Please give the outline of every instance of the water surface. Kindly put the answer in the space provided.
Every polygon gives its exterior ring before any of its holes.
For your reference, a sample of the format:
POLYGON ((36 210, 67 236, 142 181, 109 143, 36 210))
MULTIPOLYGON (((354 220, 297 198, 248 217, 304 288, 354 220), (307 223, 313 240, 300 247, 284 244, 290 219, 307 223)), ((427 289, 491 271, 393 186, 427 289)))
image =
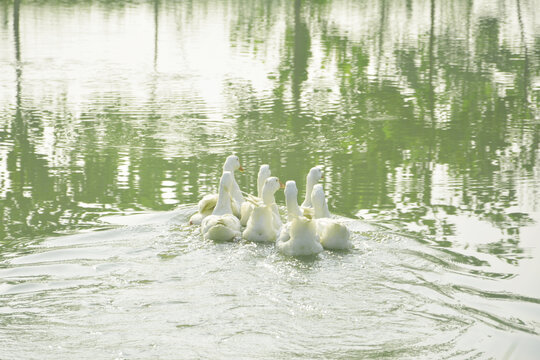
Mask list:
POLYGON ((535 358, 540 351, 540 245, 540 107, 540 3, 536 0, 492 1, 386 0, 250 1, 21 1, 0 1, 0 332, 0 358, 380 358, 535 358), (206 242, 185 221, 202 195, 215 190, 225 156, 237 152, 246 171, 236 177, 243 190, 254 192, 258 166, 266 162, 281 180, 295 179, 302 190, 308 169, 317 163, 324 167, 324 184, 332 212, 342 217, 353 232, 354 250, 344 253, 326 252, 313 260, 281 257, 273 247, 247 243, 221 244, 206 242))

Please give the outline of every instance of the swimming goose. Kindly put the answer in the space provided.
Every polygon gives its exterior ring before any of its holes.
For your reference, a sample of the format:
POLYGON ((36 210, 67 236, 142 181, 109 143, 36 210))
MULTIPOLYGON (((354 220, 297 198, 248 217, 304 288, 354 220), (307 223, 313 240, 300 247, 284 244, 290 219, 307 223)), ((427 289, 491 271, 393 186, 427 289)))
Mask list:
POLYGON ((317 184, 313 188, 311 195, 317 231, 322 245, 325 249, 342 250, 349 249, 353 246, 350 240, 350 233, 347 227, 333 219, 329 219, 330 215, 323 188, 321 184, 317 184))
MULTIPOLYGON (((233 181, 231 192, 233 213, 239 217, 240 215, 240 210, 244 199, 237 183, 234 177, 234 170, 244 171, 240 163, 238 156, 234 155, 227 156, 227 158, 223 166, 223 172, 228 171, 232 173, 233 181)), ((211 214, 216 205, 218 198, 218 194, 207 194, 198 202, 198 211, 190 218, 189 223, 192 224, 199 225, 205 217, 211 214)))
POLYGON ((205 239, 210 239, 216 241, 232 241, 235 237, 239 237, 241 233, 241 227, 239 219, 231 213, 232 211, 230 193, 233 187, 233 176, 231 172, 225 171, 220 180, 217 204, 211 214, 203 219, 201 225, 201 231, 205 239))
POLYGON ((243 237, 247 240, 258 242, 274 242, 278 236, 282 223, 275 202, 274 194, 278 190, 283 187, 278 178, 276 177, 269 177, 265 182, 262 191, 262 202, 254 202, 254 207, 251 215, 247 223, 247 226, 243 233, 243 237))
POLYGON ((318 236, 315 221, 302 216, 300 208, 297 201, 298 190, 294 181, 287 181, 285 188, 285 193, 288 221, 282 228, 280 235, 276 243, 278 250, 286 255, 295 256, 301 256, 314 255, 320 253, 323 249, 318 236))

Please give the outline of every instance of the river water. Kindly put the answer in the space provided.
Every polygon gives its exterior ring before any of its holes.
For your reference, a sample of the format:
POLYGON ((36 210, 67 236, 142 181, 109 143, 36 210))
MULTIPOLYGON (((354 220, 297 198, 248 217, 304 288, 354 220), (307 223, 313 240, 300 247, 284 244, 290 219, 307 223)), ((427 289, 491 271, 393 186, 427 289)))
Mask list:
POLYGON ((64 1, 0 0, 0 359, 146 358, 181 359, 215 358, 248 359, 332 358, 467 359, 537 359, 540 353, 540 8, 539 0, 365 0, 339 0, 64 1), (258 166, 266 162, 282 181, 293 179, 303 190, 308 169, 321 164, 330 210, 350 228, 355 249, 347 252, 325 252, 314 258, 291 258, 277 253, 274 246, 240 242, 221 244, 205 241, 187 221, 202 195, 215 191, 225 156, 237 153, 246 171, 235 176, 242 190, 254 193, 258 166))

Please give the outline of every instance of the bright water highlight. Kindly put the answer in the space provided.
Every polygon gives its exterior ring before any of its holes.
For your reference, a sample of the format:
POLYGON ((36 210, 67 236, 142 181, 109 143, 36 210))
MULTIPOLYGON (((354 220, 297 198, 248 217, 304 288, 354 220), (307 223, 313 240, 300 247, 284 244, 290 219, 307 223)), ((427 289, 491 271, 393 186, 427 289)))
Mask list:
POLYGON ((250 1, 76 1, 0 1, 0 345, 0 358, 311 358, 470 358, 535 359, 540 352, 540 289, 537 278, 540 271, 540 162, 539 158, 540 4, 537 0, 492 1, 386 0, 250 1), (343 217, 352 232, 353 251, 325 252, 309 260, 281 256, 273 246, 243 242, 220 244, 204 241, 196 228, 185 224, 203 194, 216 191, 224 157, 236 151, 247 171, 236 176, 241 188, 254 194, 257 168, 265 162, 282 181, 294 179, 302 197, 307 170, 318 163, 324 167, 324 185, 332 212, 343 217))

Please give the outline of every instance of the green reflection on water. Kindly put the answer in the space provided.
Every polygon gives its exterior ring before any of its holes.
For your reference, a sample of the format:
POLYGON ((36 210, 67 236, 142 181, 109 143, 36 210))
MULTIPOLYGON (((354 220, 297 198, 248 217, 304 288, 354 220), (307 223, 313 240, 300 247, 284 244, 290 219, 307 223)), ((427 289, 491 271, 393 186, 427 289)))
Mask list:
POLYGON ((352 216, 356 214, 418 230, 439 247, 451 247, 456 235, 454 216, 464 216, 488 223, 501 234, 478 248, 514 263, 524 256, 519 244, 520 229, 533 223, 527 212, 538 211, 538 113, 540 58, 540 34, 534 32, 534 18, 527 10, 536 3, 500 2, 503 7, 484 12, 473 12, 473 2, 409 1, 400 4, 388 1, 270 1, 254 2, 232 1, 220 2, 75 2, 3 2, 2 48, 1 69, 14 75, 4 79, 4 91, 14 95, 1 97, 1 120, 0 236, 6 243, 71 230, 97 226, 97 218, 105 213, 146 209, 169 210, 181 203, 194 203, 207 191, 215 190, 223 159, 229 152, 238 152, 248 173, 238 176, 241 187, 253 193, 257 166, 266 162, 282 180, 295 179, 301 187, 308 169, 315 164, 323 164, 331 208, 336 213, 352 216), (83 16, 96 12, 102 29, 85 46, 100 50, 118 33, 132 19, 147 21, 149 59, 104 52, 85 60, 56 45, 63 35, 72 41, 89 29, 72 28, 73 34, 58 34, 49 28, 73 14, 83 16), (212 69, 194 76, 182 59, 206 61, 214 52, 197 53, 204 44, 197 43, 211 26, 226 33, 226 43, 207 45, 228 48, 224 61, 243 68, 212 69), (44 27, 52 36, 43 47, 33 48, 31 26, 44 27), (220 99, 206 95, 205 78, 218 78, 220 99), (66 66, 41 82, 40 77, 59 55, 66 66), (97 73, 88 77, 78 76, 87 69, 77 61, 96 63, 97 73), (35 23, 34 12, 51 19, 51 23, 35 23), (78 91, 86 95, 78 103, 72 100, 78 91), (264 78, 249 74, 263 68, 264 78), (86 91, 69 89, 76 82, 86 91))

